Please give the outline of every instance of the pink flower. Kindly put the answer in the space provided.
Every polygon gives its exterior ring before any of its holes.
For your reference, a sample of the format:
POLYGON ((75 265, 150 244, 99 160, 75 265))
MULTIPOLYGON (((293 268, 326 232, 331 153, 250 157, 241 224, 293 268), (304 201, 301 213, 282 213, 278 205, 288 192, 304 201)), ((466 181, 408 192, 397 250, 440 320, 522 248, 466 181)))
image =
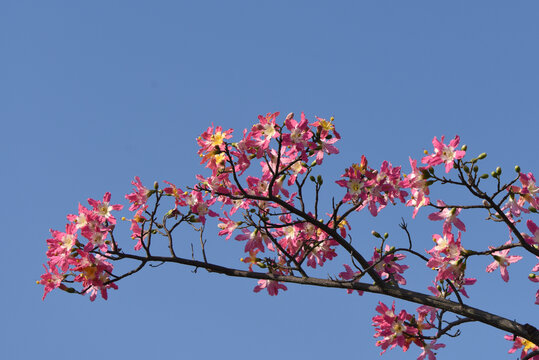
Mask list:
POLYGON ((254 125, 251 130, 252 137, 254 140, 255 148, 257 149, 256 153, 256 157, 258 158, 262 157, 264 153, 269 147, 271 140, 279 136, 279 126, 275 122, 276 117, 279 115, 279 111, 274 113, 269 113, 265 116, 259 115, 259 123, 254 125))
POLYGON ((284 133, 282 137, 282 146, 290 147, 295 151, 301 153, 300 157, 306 162, 308 157, 304 156, 305 150, 309 148, 309 140, 312 138, 313 134, 308 125, 308 121, 305 116, 303 112, 301 114, 301 120, 299 123, 293 119, 293 113, 289 114, 285 120, 285 124, 286 128, 291 132, 289 133, 284 133))
POLYGON ((336 139, 340 139, 341 137, 339 133, 335 130, 335 127, 333 123, 333 117, 328 121, 322 118, 317 117, 315 116, 317 120, 311 124, 310 125, 317 128, 317 131, 321 139, 329 138, 327 137, 330 136, 329 132, 332 131, 333 135, 336 139))
POLYGON ((231 138, 233 130, 231 129, 225 131, 219 126, 214 129, 213 125, 197 138, 197 142, 200 147, 198 154, 202 159, 200 164, 206 163, 206 167, 212 170, 213 176, 226 165, 226 155, 225 151, 226 147, 225 140, 231 138))
MULTIPOLYGON (((486 269, 487 272, 492 272, 499 267, 500 269, 502 279, 507 283, 509 279, 509 275, 507 271, 507 267, 512 263, 515 263, 523 258, 520 256, 507 256, 510 250, 509 248, 504 250, 498 251, 493 252, 492 255, 495 261, 488 265, 486 269)), ((511 244, 510 240, 505 244, 511 244)), ((493 247, 488 247, 491 249, 493 247)))
POLYGON ((112 216, 111 211, 114 210, 121 210, 123 207, 123 205, 115 204, 117 205, 110 205, 111 194, 108 191, 104 196, 102 202, 89 198, 88 203, 92 206, 95 213, 100 217, 101 221, 107 221, 111 224, 116 224, 116 219, 112 216))
POLYGON ((529 244, 533 246, 534 245, 539 245, 539 227, 531 220, 527 220, 526 224, 528 228, 532 235, 533 236, 530 236, 524 233, 524 237, 529 244))
POLYGON ((539 207, 539 187, 536 182, 534 175, 531 172, 527 174, 520 173, 520 180, 522 184, 522 189, 520 189, 520 195, 534 207, 537 208, 539 207))
POLYGON ((242 229, 243 234, 237 235, 235 238, 236 240, 241 241, 248 240, 245 246, 244 252, 249 252, 254 251, 257 249, 262 252, 266 251, 264 245, 266 245, 270 250, 274 250, 273 249, 270 238, 265 234, 264 234, 258 229, 256 229, 252 232, 245 228, 242 229))
POLYGON ((515 216, 516 217, 520 217, 520 216, 522 212, 527 213, 529 213, 529 210, 523 207, 524 203, 524 198, 520 197, 521 198, 517 201, 515 198, 513 194, 511 194, 508 199, 507 201, 501 209, 502 210, 508 210, 505 214, 509 217, 515 216))
POLYGON ((116 289, 118 288, 116 284, 110 281, 109 274, 112 273, 113 267, 109 262, 105 261, 105 258, 100 255, 93 255, 87 252, 80 250, 78 250, 79 257, 77 265, 73 270, 81 273, 75 277, 74 281, 81 282, 85 289, 85 293, 90 293, 90 300, 94 302, 98 291, 100 291, 103 299, 107 300, 107 289, 110 288, 116 289))
MULTIPOLYGON (((344 272, 339 273, 339 277, 343 279, 344 280, 354 280, 354 282, 359 282, 359 278, 356 277, 361 274, 361 271, 358 271, 354 272, 349 265, 345 264, 342 265, 344 266, 346 271, 344 272)), ((354 290, 351 289, 347 289, 347 293, 349 294, 353 293, 354 290)), ((363 291, 359 290, 357 290, 357 291, 360 296, 363 295, 363 291)))
POLYGON ((426 184, 426 180, 423 179, 422 170, 426 169, 425 167, 417 168, 417 160, 413 160, 409 158, 412 169, 412 173, 406 175, 400 186, 404 188, 410 188, 412 195, 410 199, 406 204, 406 206, 414 206, 413 218, 415 218, 420 207, 425 206, 430 204, 429 193, 429 189, 426 184))
POLYGON ((254 289, 253 291, 257 293, 261 291, 262 289, 266 288, 270 296, 274 296, 278 294, 278 290, 281 289, 286 292, 287 288, 285 285, 281 284, 277 281, 271 280, 259 280, 257 285, 254 289))
POLYGON ((44 300, 48 293, 54 289, 60 287, 60 288, 65 287, 62 283, 64 276, 60 274, 55 266, 48 268, 43 265, 47 273, 41 275, 41 280, 37 283, 45 286, 44 290, 44 294, 41 300, 44 300))
POLYGON ((163 182, 171 186, 163 188, 164 193, 170 196, 173 196, 175 200, 175 208, 176 210, 178 206, 186 206, 185 197, 187 196, 185 192, 172 183, 168 182, 169 181, 165 181, 163 182))
POLYGON ((435 353, 430 349, 432 349, 436 350, 440 348, 445 347, 445 344, 436 344, 436 340, 432 340, 429 344, 424 343, 423 351, 417 359, 418 360, 422 360, 426 358, 426 356, 428 356, 428 360, 435 360, 436 358, 435 353))
MULTIPOLYGON (((395 254, 395 253, 385 256, 383 260, 379 261, 382 256, 380 249, 375 248, 374 253, 370 261, 369 262, 369 266, 377 263, 374 267, 375 271, 380 275, 382 279, 393 279, 398 283, 402 285, 406 284, 405 278, 400 275, 408 268, 408 266, 399 264, 396 262, 405 258, 406 256, 402 254, 395 254)), ((386 245, 384 254, 390 251, 389 245, 386 245)))
POLYGON ((447 208, 445 203, 441 200, 437 200, 437 205, 440 207, 445 207, 445 208, 436 213, 432 213, 427 217, 433 221, 444 220, 443 229, 443 234, 445 235, 450 233, 452 228, 453 223, 458 229, 462 231, 466 231, 465 224, 459 219, 457 217, 461 210, 460 208, 447 208))
POLYGON ((462 159, 465 155, 465 151, 459 150, 455 150, 461 140, 457 134, 454 139, 450 141, 449 145, 444 144, 444 135, 439 142, 435 136, 432 142, 434 147, 434 154, 429 155, 422 158, 422 162, 431 166, 435 166, 440 164, 445 163, 445 169, 447 174, 453 167, 454 160, 462 159))
POLYGON ((143 247, 142 240, 147 236, 148 232, 146 230, 144 236, 142 233, 142 228, 138 225, 147 221, 147 219, 142 215, 147 208, 149 206, 145 205, 138 209, 136 213, 131 221, 131 225, 130 229, 132 233, 131 238, 138 241, 136 245, 134 246, 134 250, 138 251, 143 247))
POLYGON ((204 225, 206 220, 206 214, 212 217, 216 217, 220 216, 208 207, 212 205, 216 202, 215 198, 208 200, 204 200, 201 192, 199 191, 193 190, 190 194, 186 195, 185 200, 186 205, 190 205, 190 211, 194 214, 198 215, 198 220, 204 225))
POLYGON ((132 181, 132 183, 135 187, 134 192, 129 194, 125 195, 125 197, 131 204, 129 211, 133 211, 138 209, 142 205, 146 204, 150 190, 149 190, 143 186, 139 177, 135 175, 135 181, 132 181))
POLYGON ((404 310, 401 310, 398 316, 395 313, 395 305, 394 301, 391 309, 381 302, 379 304, 376 308, 376 310, 380 315, 375 316, 372 318, 376 331, 374 337, 382 337, 382 340, 376 341, 376 346, 380 346, 382 350, 381 355, 389 348, 391 349, 397 346, 401 347, 405 352, 409 347, 413 338, 410 337, 418 334, 418 329, 412 326, 406 325, 413 317, 404 310))
MULTIPOLYGON (((521 354, 521 358, 524 358, 529 351, 532 352, 538 350, 539 350, 538 346, 525 339, 520 337, 516 337, 512 335, 505 335, 504 337, 506 340, 513 341, 513 345, 512 348, 507 352, 512 354, 522 347, 523 347, 521 354)), ((529 360, 539 360, 539 356, 534 356, 534 357, 529 360)))
POLYGON ((218 224, 218 227, 222 230, 217 234, 220 235, 218 236, 227 235, 226 240, 230 239, 231 236, 233 232, 237 227, 238 223, 230 219, 229 216, 226 211, 224 213, 225 217, 221 217, 218 219, 222 222, 218 224))
POLYGON ((49 259, 49 266, 54 269, 57 265, 64 272, 68 270, 70 264, 72 259, 71 254, 72 249, 76 246, 77 240, 77 229, 75 224, 66 224, 66 233, 50 229, 53 239, 47 239, 47 244, 49 248, 46 254, 49 259))

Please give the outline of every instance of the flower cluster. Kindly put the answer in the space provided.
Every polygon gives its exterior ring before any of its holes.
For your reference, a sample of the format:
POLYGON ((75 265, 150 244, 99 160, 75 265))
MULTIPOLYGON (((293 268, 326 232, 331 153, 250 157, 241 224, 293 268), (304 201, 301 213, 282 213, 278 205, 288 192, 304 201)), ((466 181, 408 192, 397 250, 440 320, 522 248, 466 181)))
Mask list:
POLYGON ((107 299, 107 288, 117 289, 117 285, 109 279, 114 267, 100 254, 93 254, 97 250, 105 254, 109 249, 110 243, 107 238, 117 221, 111 211, 122 210, 122 205, 110 205, 111 194, 107 192, 104 196, 102 201, 88 199, 91 210, 79 204, 78 214, 66 216, 69 222, 66 226, 66 231, 62 232, 51 229, 52 238, 47 240, 48 248, 47 253, 48 261, 45 267, 46 272, 38 283, 45 286, 43 300, 49 292, 56 288, 71 292, 76 292, 73 288, 67 286, 66 283, 81 283, 83 287, 82 294, 89 293, 92 301, 96 298, 97 292, 101 292, 102 298, 107 299))
POLYGON ((401 167, 394 167, 387 161, 383 162, 380 170, 375 170, 369 167, 366 157, 362 156, 361 163, 353 165, 345 170, 345 173, 341 177, 346 179, 336 181, 337 184, 347 189, 346 193, 342 200, 343 203, 350 202, 358 205, 357 210, 358 212, 367 206, 371 214, 375 216, 390 202, 395 204, 395 199, 399 199, 403 204, 408 193, 401 189, 402 183, 400 171, 401 167))
MULTIPOLYGON (((270 207, 285 209, 269 199, 278 198, 293 207, 296 193, 289 191, 287 187, 294 185, 298 176, 307 172, 309 168, 322 164, 325 155, 338 153, 335 143, 340 139, 340 135, 335 129, 332 118, 328 120, 318 117, 311 124, 302 112, 299 122, 295 119, 293 113, 289 114, 282 125, 277 124, 278 112, 259 117, 257 123, 249 130, 244 130, 242 139, 234 143, 226 143, 232 136, 232 130, 223 131, 221 127, 209 127, 197 140, 200 147, 198 152, 206 166, 212 170, 211 176, 196 175, 199 182, 196 191, 210 193, 212 199, 206 203, 210 205, 217 200, 231 209, 219 218, 219 234, 230 240, 234 231, 241 231, 233 238, 239 241, 245 241, 244 251, 249 254, 243 261, 250 264, 250 270, 254 264, 268 268, 274 274, 289 274, 289 262, 304 263, 313 268, 322 265, 336 256, 335 248, 338 244, 332 237, 309 222, 293 219, 290 213, 286 212, 277 219, 284 225, 264 230, 251 219, 244 221, 234 221, 230 217, 240 209, 254 209, 260 212, 261 216, 269 216, 270 207), (261 176, 250 175, 245 177, 245 187, 239 186, 236 179, 250 168, 253 159, 260 159, 261 176), (257 259, 258 255, 267 251, 276 252, 276 259, 257 259), (278 142, 278 150, 271 147, 272 139, 278 142), (311 158, 312 164, 308 164, 311 158)), ((273 280, 263 280, 254 288, 257 292, 265 288, 273 295, 280 289, 287 289, 273 280)), ((346 222, 342 220, 339 224, 339 231, 344 234, 346 222)), ((331 218, 327 226, 335 222, 331 218)))
MULTIPOLYGON (((444 165, 445 174, 457 167, 461 181, 464 173, 469 175, 468 182, 460 185, 472 186, 477 174, 476 160, 484 158, 484 154, 469 162, 463 160, 467 148, 457 149, 461 138, 457 136, 444 145, 444 137, 433 139, 434 152, 420 159, 425 166, 418 167, 418 161, 410 158, 411 173, 402 174, 401 169, 384 160, 379 169, 372 169, 363 155, 359 164, 349 166, 335 183, 347 191, 326 218, 318 212, 318 195, 323 182, 323 177, 311 175, 314 168, 322 164, 326 155, 340 153, 335 144, 341 138, 332 121, 317 117, 312 123, 302 113, 298 121, 291 112, 282 122, 278 121, 279 112, 259 116, 257 122, 243 132, 240 141, 232 142, 233 130, 211 125, 197 139, 201 163, 212 172, 210 176, 196 175, 198 183, 186 191, 167 181, 162 189, 155 183, 153 189, 146 188, 137 176, 132 182, 134 190, 125 196, 133 213, 129 220, 132 239, 136 241, 135 250, 144 249, 150 255, 150 238, 154 233, 168 237, 171 254, 175 257, 170 232, 185 220, 201 232, 209 217, 218 217, 219 236, 242 242, 245 257, 240 260, 252 271, 255 266, 267 270, 270 275, 258 281, 253 291, 257 293, 265 289, 271 297, 288 288, 279 281, 279 276, 298 275, 308 277, 306 270, 319 268, 336 257, 340 245, 346 248, 349 213, 367 208, 374 217, 389 204, 403 203, 413 209, 413 219, 423 205, 438 209, 427 217, 432 221, 442 221, 442 233, 433 235, 435 246, 427 251, 427 258, 410 248, 405 250, 425 260, 428 267, 436 271, 434 286, 428 288, 435 296, 445 299, 455 292, 468 297, 465 286, 475 284, 476 278, 465 278, 466 262, 471 255, 490 255, 495 260, 485 268, 488 273, 499 268, 503 281, 509 281, 508 266, 520 260, 521 256, 509 255, 510 249, 519 246, 539 248, 539 228, 531 219, 526 222, 529 233, 515 234, 515 225, 523 221, 521 215, 536 212, 539 205, 539 188, 532 173, 522 173, 504 188, 498 183, 498 194, 508 191, 496 207, 487 201, 481 206, 448 205, 441 200, 431 202, 429 188, 434 182, 457 183, 451 179, 436 177, 434 166, 444 165), (484 207, 495 221, 506 221, 510 226, 510 241, 499 247, 480 252, 463 249, 460 233, 467 230, 459 216, 462 210, 471 207, 484 207), (308 178, 312 181, 316 190, 315 211, 306 210, 303 186, 308 178), (175 201, 173 207, 164 215, 162 224, 157 222, 156 213, 162 197, 175 201), (251 168, 252 162, 259 162, 261 173, 257 173, 251 168), (211 210, 216 203, 221 203, 221 214, 211 210), (154 210, 149 209, 151 197, 156 197, 154 210), (168 227, 165 222, 173 217, 176 224, 168 227), (521 242, 512 243, 514 234, 521 242)), ((107 260, 111 254, 119 255, 112 234, 117 220, 111 212, 123 209, 121 205, 111 205, 109 192, 101 200, 88 199, 89 208, 79 205, 78 214, 70 215, 64 232, 51 230, 52 237, 48 240, 47 265, 39 283, 45 286, 44 297, 56 287, 69 292, 89 293, 93 302, 99 291, 105 300, 109 288, 117 289, 112 274, 113 266, 107 260), (69 287, 68 283, 81 283, 83 290, 79 291, 69 287)), ((405 352, 413 343, 423 350, 418 359, 435 360, 435 350, 446 346, 435 342, 442 334, 443 313, 428 306, 420 306, 415 316, 402 309, 397 315, 394 302, 391 308, 380 302, 376 309, 378 315, 372 318, 381 352, 400 346, 405 352), (437 335, 427 336, 424 332, 430 329, 438 330, 437 335)), ((401 262, 407 257, 385 243, 389 236, 372 232, 381 242, 369 260, 353 255, 364 267, 354 269, 346 263, 338 278, 356 284, 366 274, 376 275, 389 286, 407 285, 403 273, 409 268, 401 262)), ((510 354, 523 347, 522 356, 537 349, 536 345, 516 336, 510 354)), ((528 277, 533 282, 539 282, 539 263, 528 277)), ((539 304, 539 290, 534 303, 539 304)))
POLYGON ((383 280, 387 279, 402 285, 406 285, 406 279, 401 275, 409 266, 399 264, 396 262, 402 260, 407 257, 403 254, 395 254, 393 249, 392 249, 386 244, 384 253, 381 249, 375 248, 374 253, 369 263, 369 265, 373 266, 375 270, 383 280))
POLYGON ((453 284, 464 296, 469 297, 463 285, 471 285, 476 282, 476 278, 465 278, 464 275, 466 267, 465 255, 465 250, 461 245, 461 234, 459 231, 456 240, 452 233, 448 233, 442 236, 437 234, 433 235, 433 240, 436 244, 433 248, 427 251, 431 256, 427 264, 428 267, 438 271, 435 281, 440 282, 447 280, 451 280, 453 284))
POLYGON ((403 310, 397 315, 395 312, 395 302, 390 308, 380 301, 376 309, 379 314, 372 318, 373 324, 376 330, 374 337, 379 337, 383 339, 377 341, 376 345, 382 349, 381 355, 388 349, 392 349, 399 345, 406 352, 412 343, 422 348, 423 352, 419 355, 418 360, 426 359, 427 355, 429 360, 435 360, 435 353, 432 351, 446 346, 443 344, 436 344, 436 339, 427 344, 423 338, 423 330, 427 330, 433 328, 432 323, 435 317, 435 310, 424 306, 417 309, 418 315, 417 317, 410 314, 403 310))

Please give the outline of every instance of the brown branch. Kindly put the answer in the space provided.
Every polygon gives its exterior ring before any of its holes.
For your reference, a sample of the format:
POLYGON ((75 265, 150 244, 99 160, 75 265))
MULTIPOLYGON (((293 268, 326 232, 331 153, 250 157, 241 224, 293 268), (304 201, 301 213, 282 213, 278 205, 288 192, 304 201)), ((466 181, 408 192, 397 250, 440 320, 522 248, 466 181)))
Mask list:
POLYGON ((384 295, 423 305, 426 305, 451 312, 488 325, 526 339, 534 343, 539 343, 539 331, 534 327, 528 324, 523 325, 502 317, 467 305, 463 305, 452 301, 401 288, 390 286, 381 287, 377 285, 355 282, 306 277, 302 277, 246 271, 190 259, 155 256, 143 256, 112 252, 119 257, 148 262, 161 262, 176 263, 205 269, 209 271, 235 277, 270 280, 314 286, 357 290, 384 295))

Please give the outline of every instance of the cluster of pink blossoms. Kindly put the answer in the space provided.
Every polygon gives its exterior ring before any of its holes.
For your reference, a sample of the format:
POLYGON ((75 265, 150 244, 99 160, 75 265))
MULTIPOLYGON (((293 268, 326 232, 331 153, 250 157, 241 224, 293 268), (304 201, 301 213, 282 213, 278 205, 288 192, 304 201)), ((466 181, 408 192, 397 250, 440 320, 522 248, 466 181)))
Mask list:
MULTIPOLYGON (((249 255, 242 259, 252 272, 254 266, 265 268, 273 275, 289 275, 303 264, 315 269, 336 257, 339 244, 335 231, 344 239, 351 226, 335 213, 325 220, 310 212, 305 217, 295 216, 292 210, 299 197, 303 205, 302 195, 287 189, 297 183, 300 175, 309 174, 315 166, 321 165, 325 156, 340 152, 334 145, 341 137, 335 129, 332 118, 328 121, 320 117, 311 123, 302 112, 299 122, 291 112, 280 126, 275 112, 260 117, 250 130, 244 129, 241 141, 229 142, 234 130, 211 126, 197 139, 201 161, 212 172, 208 178, 197 174, 198 184, 188 192, 165 180, 167 186, 159 191, 157 183, 151 191, 135 176, 133 192, 125 196, 130 204, 131 237, 136 241, 135 250, 148 249, 147 239, 153 223, 147 202, 152 195, 174 198, 174 208, 167 213, 169 217, 183 216, 189 222, 206 223, 207 216, 219 218, 219 234, 229 240, 235 231, 241 232, 234 239, 245 243, 244 251, 249 255), (263 173, 246 175, 244 186, 239 180, 250 168, 256 158, 263 173), (217 202, 229 209, 221 216, 209 208, 217 202), (240 209, 245 211, 242 221, 235 221, 231 217, 240 209), (275 258, 263 257, 266 251, 274 252, 275 258), (322 230, 321 224, 334 232, 322 230), (277 149, 271 147, 272 142, 277 142, 277 149)), ((82 282, 83 293, 89 292, 93 302, 98 291, 107 299, 107 288, 118 288, 111 280, 113 266, 105 260, 110 244, 107 237, 117 223, 110 211, 122 209, 122 205, 110 205, 110 193, 106 193, 102 201, 88 200, 91 210, 79 205, 79 215, 69 215, 65 233, 51 230, 52 239, 48 239, 48 267, 40 282, 45 286, 44 298, 54 287, 73 292, 65 283, 82 282), (78 230, 86 242, 80 242, 78 230)), ((395 204, 399 201, 412 208, 414 219, 420 208, 431 204, 428 178, 434 174, 432 167, 443 164, 447 174, 465 156, 465 149, 457 150, 460 140, 458 136, 445 145, 443 137, 433 139, 434 152, 422 158, 423 167, 417 167, 417 160, 410 158, 411 174, 401 174, 401 168, 384 161, 378 170, 369 167, 366 157, 362 156, 360 164, 352 164, 336 183, 347 190, 339 204, 350 204, 356 212, 367 208, 374 217, 390 203, 395 204)), ((435 206, 440 210, 427 216, 431 221, 443 221, 442 235, 433 235, 435 246, 426 252, 431 256, 426 265, 437 271, 435 287, 428 287, 436 296, 446 298, 455 290, 467 297, 464 286, 474 284, 476 279, 465 277, 467 251, 461 246, 461 231, 467 231, 464 224, 458 217, 462 209, 448 206, 439 199, 435 206), (459 231, 457 237, 453 233, 453 224, 459 231)), ((419 307, 415 316, 404 311, 395 315, 395 303, 391 308, 380 302, 373 323, 382 353, 399 345, 405 352, 414 343, 423 350, 418 359, 435 360, 435 350, 445 346, 433 340, 427 343, 424 331, 434 328, 436 309, 426 306, 419 307)), ((515 223, 522 214, 539 207, 539 191, 533 174, 519 173, 520 186, 512 185, 502 210, 515 223)), ((406 257, 387 245, 376 248, 369 264, 384 281, 402 285, 407 283, 402 273, 409 267, 400 263, 406 257)), ((499 268, 503 281, 509 281, 507 267, 522 257, 509 255, 509 247, 499 251, 491 247, 492 263, 487 266, 487 273, 499 268)), ((266 289, 271 296, 288 287, 275 280, 259 280, 254 292, 266 289)), ((526 224, 531 234, 521 234, 529 246, 539 248, 539 227, 529 219, 526 224)), ((344 280, 358 283, 366 270, 355 270, 344 263, 345 271, 338 275, 344 280)), ((510 352, 524 346, 523 354, 538 347, 517 337, 510 352)), ((539 283, 539 276, 530 273, 529 280, 539 283)), ((323 178, 310 177, 319 187, 323 178)), ((531 271, 539 272, 539 263, 531 271)), ((539 305, 539 290, 535 296, 539 305)), ((512 239, 505 244, 512 245, 512 239)))
POLYGON ((41 276, 39 283, 45 286, 43 300, 49 292, 56 288, 71 292, 76 292, 73 288, 68 287, 65 283, 81 283, 83 288, 82 293, 89 293, 92 301, 96 298, 97 292, 100 291, 103 298, 107 300, 107 289, 112 288, 117 289, 116 284, 109 282, 113 267, 101 254, 92 254, 93 249, 106 253, 109 249, 109 242, 107 236, 117 222, 112 214, 112 210, 122 210, 122 205, 110 205, 111 194, 107 192, 104 196, 102 201, 88 199, 91 210, 79 204, 78 214, 66 216, 69 222, 66 226, 66 231, 62 232, 51 229, 52 238, 47 240, 48 247, 47 254, 48 260, 45 274, 41 276))
POLYGON ((381 302, 375 309, 380 314, 373 317, 373 325, 376 329, 375 337, 381 337, 382 339, 377 341, 376 345, 381 347, 383 354, 388 348, 392 349, 399 345, 406 352, 412 343, 422 348, 422 352, 417 359, 422 360, 428 357, 429 360, 435 360, 435 353, 432 351, 446 346, 443 344, 436 344, 436 339, 428 343, 423 339, 423 330, 428 330, 434 327, 433 323, 435 319, 436 310, 427 306, 422 306, 417 309, 418 316, 413 316, 402 309, 398 315, 395 314, 395 305, 394 301, 391 309, 381 302))
POLYGON ((357 212, 367 207, 372 215, 375 216, 390 202, 395 204, 395 199, 399 199, 403 204, 408 193, 400 188, 404 186, 401 177, 401 167, 394 167, 387 161, 383 162, 380 170, 375 170, 369 167, 366 157, 362 156, 361 163, 352 165, 341 177, 348 178, 336 181, 337 184, 347 189, 347 192, 341 201, 346 202, 351 202, 358 205, 357 212))
MULTIPOLYGON (((281 127, 275 120, 280 113, 270 113, 265 116, 259 116, 259 122, 243 132, 243 137, 238 143, 226 143, 232 136, 232 129, 225 131, 220 127, 209 127, 197 140, 202 163, 213 172, 208 178, 198 175, 199 184, 197 190, 211 193, 212 199, 230 207, 219 220, 220 235, 229 239, 236 230, 242 232, 233 239, 245 242, 244 251, 249 254, 243 261, 249 264, 250 270, 254 264, 271 268, 272 274, 290 274, 288 263, 294 261, 315 268, 336 257, 335 247, 339 244, 325 232, 306 221, 297 221, 288 212, 277 219, 283 224, 291 224, 270 229, 258 227, 253 223, 238 222, 229 218, 240 209, 256 208, 263 213, 269 213, 270 208, 280 208, 277 204, 263 199, 273 196, 277 197, 293 207, 297 193, 290 193, 286 187, 294 184, 298 175, 303 174, 309 169, 307 163, 311 157, 314 164, 321 165, 326 154, 336 154, 339 150, 333 145, 341 138, 331 121, 319 118, 311 124, 302 112, 300 121, 294 120, 294 114, 289 114, 281 127), (262 171, 261 177, 249 175, 245 178, 245 187, 239 188, 232 177, 242 175, 250 168, 252 159, 261 159, 260 164, 262 171), (278 253, 275 260, 263 259, 258 257, 267 250, 278 253), (273 139, 279 139, 280 145, 277 151, 269 146, 273 139), (277 180, 272 182, 275 173, 281 174, 277 180), (291 258, 285 254, 293 254, 291 258)), ((269 295, 276 295, 279 289, 286 290, 285 286, 273 280, 261 280, 255 288, 256 292, 267 288, 269 295)), ((340 233, 345 235, 345 220, 338 225, 340 233)), ((314 220, 314 214, 308 213, 314 220)), ((331 218, 328 225, 332 224, 331 218)))

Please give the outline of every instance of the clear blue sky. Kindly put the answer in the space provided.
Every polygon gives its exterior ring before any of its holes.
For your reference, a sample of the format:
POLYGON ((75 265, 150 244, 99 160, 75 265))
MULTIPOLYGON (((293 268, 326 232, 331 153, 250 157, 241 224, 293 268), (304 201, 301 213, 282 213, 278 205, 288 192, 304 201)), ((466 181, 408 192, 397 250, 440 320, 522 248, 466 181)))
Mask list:
MULTIPOLYGON (((2 206, 0 212, 2 228, 0 320, 0 357, 7 359, 77 359, 216 358, 349 358, 376 359, 379 353, 370 324, 376 302, 392 300, 367 294, 360 298, 341 291, 289 285, 289 291, 276 297, 252 293, 255 281, 192 272, 189 268, 169 265, 143 271, 138 276, 122 281, 106 302, 54 291, 41 302, 43 288, 35 284, 43 270, 49 228, 63 229, 66 216, 89 197, 100 198, 107 190, 121 203, 135 174, 148 184, 167 179, 183 186, 193 184, 195 174, 205 172, 198 166, 195 139, 211 122, 240 130, 251 125, 259 113, 305 111, 309 118, 334 116, 342 136, 341 153, 327 162, 326 184, 364 153, 375 166, 385 159, 408 168, 408 155, 419 158, 434 136, 459 134, 473 155, 488 151, 487 171, 500 164, 508 174, 517 162, 523 170, 538 171, 537 140, 539 125, 539 2, 488 1, 423 1, 270 1, 156 1, 3 1, 0 7, 0 90, 2 206)), ((481 280, 469 290, 472 304, 520 321, 538 324, 539 306, 532 304, 536 289, 526 278, 532 262, 515 264, 509 268, 512 282, 504 285, 498 271, 486 277, 484 269, 490 260, 482 259, 468 271, 481 280)), ((438 359, 483 357, 512 359, 502 332, 479 325, 463 325, 461 338, 444 341, 449 346, 439 352, 438 359)), ((368 234, 373 228, 402 239, 397 226, 401 216, 411 219, 411 210, 401 207, 385 212, 375 221, 365 213, 352 218, 354 240, 368 249, 376 244, 368 234)), ((482 223, 485 214, 471 213, 462 217, 469 229, 463 240, 465 248, 479 249, 507 241, 505 227, 482 223)), ((211 260, 233 262, 242 256, 240 245, 213 237, 208 240, 211 260)), ((410 225, 419 249, 432 248, 431 235, 442 227, 419 219, 410 225)), ((422 268, 408 275, 414 289, 425 289, 434 273, 422 268)), ((383 355, 382 359, 415 359, 420 352, 414 347, 404 354, 398 348, 383 355)), ((346 260, 343 255, 324 271, 334 274, 346 260)), ((198 241, 194 233, 185 232, 184 242, 198 241)), ((413 311, 416 306, 399 301, 398 306, 413 311)), ((424 218, 430 212, 422 209, 417 218, 424 218)))

